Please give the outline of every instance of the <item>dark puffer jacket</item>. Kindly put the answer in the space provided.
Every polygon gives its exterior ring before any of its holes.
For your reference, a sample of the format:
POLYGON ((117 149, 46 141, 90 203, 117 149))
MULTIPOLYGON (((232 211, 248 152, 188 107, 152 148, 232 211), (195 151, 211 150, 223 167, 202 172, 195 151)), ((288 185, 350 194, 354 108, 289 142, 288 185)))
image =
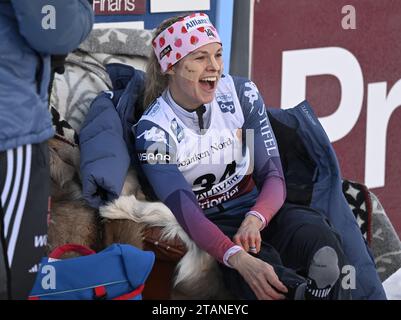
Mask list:
POLYGON ((40 143, 50 138, 54 133, 48 108, 48 90, 50 78, 50 55, 57 54, 65 54, 76 48, 90 32, 94 21, 92 9, 87 0, 0 0, 0 152, 8 149, 12 149, 22 145, 40 143), (55 15, 55 28, 44 29, 42 23, 47 21, 47 17, 52 11, 55 15))

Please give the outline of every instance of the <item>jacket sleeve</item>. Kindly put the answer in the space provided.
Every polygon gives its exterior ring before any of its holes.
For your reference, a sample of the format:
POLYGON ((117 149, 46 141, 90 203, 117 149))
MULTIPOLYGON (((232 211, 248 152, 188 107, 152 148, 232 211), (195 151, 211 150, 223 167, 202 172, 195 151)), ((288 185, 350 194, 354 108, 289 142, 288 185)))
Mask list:
MULTIPOLYGON (((235 77, 233 78, 236 89, 244 115, 245 121, 243 127, 243 134, 248 130, 252 130, 254 139, 251 154, 252 152, 254 163, 254 179, 258 186, 259 191, 259 195, 255 204, 250 211, 261 219, 265 227, 283 204, 286 196, 286 190, 284 176, 281 163, 278 145, 266 111, 266 107, 257 87, 253 82, 247 79, 235 77)), ((245 141, 247 136, 244 136, 245 141)))
POLYGON ((94 18, 92 8, 87 0, 11 0, 19 26, 20 33, 34 50, 47 54, 66 54, 74 50, 87 36, 91 30, 94 22, 94 18), (49 20, 52 13, 54 13, 54 20, 49 20), (43 27, 48 25, 52 28, 43 27), (53 21, 54 25, 49 24, 53 21))
POLYGON ((82 127, 79 136, 80 147, 81 153, 80 166, 83 189, 83 196, 90 206, 97 208, 102 205, 117 198, 121 192, 130 162, 130 158, 128 152, 126 144, 123 138, 123 130, 121 121, 112 101, 106 93, 102 93, 93 101, 82 127))

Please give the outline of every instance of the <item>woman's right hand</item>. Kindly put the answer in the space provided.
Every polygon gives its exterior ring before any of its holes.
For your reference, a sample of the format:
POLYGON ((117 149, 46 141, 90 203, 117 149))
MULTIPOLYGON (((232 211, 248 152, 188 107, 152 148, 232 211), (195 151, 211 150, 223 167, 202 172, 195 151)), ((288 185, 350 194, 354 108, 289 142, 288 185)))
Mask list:
POLYGON ((282 293, 288 293, 287 289, 279 279, 271 265, 253 256, 242 250, 231 256, 228 260, 231 266, 237 270, 242 276, 251 288, 259 300, 281 300, 286 298, 282 293))

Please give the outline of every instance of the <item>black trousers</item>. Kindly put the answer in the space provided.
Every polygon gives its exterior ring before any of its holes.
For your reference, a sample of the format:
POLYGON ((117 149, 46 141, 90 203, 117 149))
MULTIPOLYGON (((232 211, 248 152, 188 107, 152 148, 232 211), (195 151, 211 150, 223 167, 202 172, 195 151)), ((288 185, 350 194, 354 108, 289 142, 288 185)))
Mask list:
POLYGON ((40 260, 45 254, 45 249, 47 242, 47 221, 50 183, 49 158, 47 142, 39 144, 22 146, 15 149, 0 152, 0 238, 1 242, 0 263, 0 298, 7 299, 26 299, 33 285, 40 260))
MULTIPOLYGON (((338 257, 339 271, 347 263, 338 237, 324 216, 318 212, 307 207, 285 203, 265 229, 261 231, 262 242, 260 252, 255 256, 272 265, 281 282, 289 289, 287 299, 293 299, 296 288, 301 284, 305 282, 312 259, 317 251, 326 246, 332 247, 336 252, 338 257)), ((226 286, 236 298, 250 300, 257 299, 251 288, 236 270, 220 264, 224 280, 226 286)), ((225 234, 231 238, 235 235, 244 217, 236 218, 224 216, 215 216, 212 220, 225 234)), ((350 299, 350 292, 341 289, 341 273, 330 294, 329 299, 350 299)))

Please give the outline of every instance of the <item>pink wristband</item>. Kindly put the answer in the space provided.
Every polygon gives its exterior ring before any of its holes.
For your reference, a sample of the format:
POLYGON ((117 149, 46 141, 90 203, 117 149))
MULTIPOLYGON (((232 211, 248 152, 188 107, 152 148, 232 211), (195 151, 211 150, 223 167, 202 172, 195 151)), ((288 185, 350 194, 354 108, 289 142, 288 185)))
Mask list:
POLYGON ((264 229, 266 226, 266 221, 265 217, 256 211, 248 211, 250 212, 246 213, 245 217, 249 216, 247 215, 252 215, 260 219, 262 223, 262 227, 259 229, 260 231, 264 229))

